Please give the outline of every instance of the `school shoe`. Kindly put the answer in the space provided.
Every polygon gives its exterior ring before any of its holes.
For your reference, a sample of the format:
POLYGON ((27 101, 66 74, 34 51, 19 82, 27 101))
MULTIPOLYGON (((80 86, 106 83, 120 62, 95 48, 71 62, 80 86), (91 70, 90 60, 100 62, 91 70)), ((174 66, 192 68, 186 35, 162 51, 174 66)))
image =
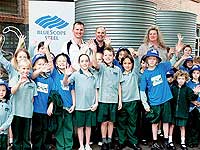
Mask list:
POLYGON ((142 150, 142 149, 139 145, 135 144, 132 144, 128 146, 134 150, 142 150))
POLYGON ((163 142, 162 147, 164 150, 168 150, 169 144, 168 145, 168 140, 167 140, 163 142))
POLYGON ((108 150, 113 150, 113 147, 112 142, 108 142, 110 143, 107 143, 108 150))
POLYGON ((148 144, 148 143, 146 139, 142 139, 141 142, 142 145, 147 146, 148 144))
POLYGON ((181 144, 181 146, 180 146, 182 150, 188 150, 187 146, 185 144, 181 144))
POLYGON ((116 150, 121 150, 126 147, 125 146, 124 144, 118 144, 120 143, 116 144, 115 148, 113 149, 116 150))
POLYGON ((101 147, 101 150, 109 150, 108 147, 107 143, 103 143, 101 147))
POLYGON ((173 142, 170 142, 168 145, 168 149, 171 150, 176 150, 176 148, 173 142))
POLYGON ((86 144, 88 145, 85 145, 85 150, 91 150, 93 149, 89 146, 91 145, 86 144))
POLYGON ((163 150, 163 148, 164 147, 160 146, 157 142, 155 143, 151 146, 151 150, 163 150))

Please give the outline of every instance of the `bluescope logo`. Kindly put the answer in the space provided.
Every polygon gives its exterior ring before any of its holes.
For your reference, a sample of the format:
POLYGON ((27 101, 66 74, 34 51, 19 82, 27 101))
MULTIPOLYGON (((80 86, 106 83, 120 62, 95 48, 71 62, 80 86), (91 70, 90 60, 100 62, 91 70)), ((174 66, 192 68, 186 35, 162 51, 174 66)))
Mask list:
POLYGON ((67 26, 69 23, 68 23, 57 16, 54 16, 52 17, 48 15, 49 16, 44 16, 36 20, 35 23, 39 25, 44 28, 44 29, 48 27, 50 29, 54 28, 55 26, 57 29, 61 29, 67 26))
POLYGON ((49 15, 46 16, 43 16, 39 18, 35 21, 36 24, 43 28, 42 30, 37 30, 37 34, 40 35, 45 35, 46 40, 47 38, 53 40, 59 40, 59 36, 62 36, 66 35, 66 31, 62 29, 68 26, 70 24, 59 17, 57 16, 53 16, 53 17, 49 15))

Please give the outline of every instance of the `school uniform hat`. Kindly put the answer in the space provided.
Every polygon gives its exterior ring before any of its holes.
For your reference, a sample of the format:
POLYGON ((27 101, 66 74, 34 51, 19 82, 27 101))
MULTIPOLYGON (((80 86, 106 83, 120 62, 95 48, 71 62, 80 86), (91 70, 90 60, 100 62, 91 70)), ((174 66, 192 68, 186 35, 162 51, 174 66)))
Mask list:
POLYGON ((70 57, 66 54, 65 53, 61 53, 57 55, 53 60, 54 65, 56 65, 56 61, 59 56, 63 56, 66 57, 67 61, 68 64, 71 65, 70 57))
POLYGON ((190 73, 191 73, 195 70, 196 70, 200 71, 200 66, 199 65, 195 65, 191 68, 190 73))
POLYGON ((146 54, 144 59, 146 60, 146 58, 150 57, 154 57, 158 58, 159 62, 163 61, 162 60, 159 56, 159 52, 153 48, 149 49, 147 52, 147 54, 146 54))
POLYGON ((36 61, 40 59, 46 59, 47 61, 46 55, 42 54, 37 54, 33 57, 32 62, 33 67, 34 66, 36 61))
POLYGON ((8 83, 5 81, 1 79, 0 80, 0 85, 4 85, 6 88, 7 92, 11 91, 10 90, 9 86, 8 88, 8 83))
POLYGON ((188 57, 185 61, 185 62, 189 61, 193 61, 193 57, 192 56, 188 56, 188 57))
POLYGON ((175 72, 171 69, 172 70, 169 70, 166 74, 167 79, 169 77, 173 77, 173 76, 175 72))

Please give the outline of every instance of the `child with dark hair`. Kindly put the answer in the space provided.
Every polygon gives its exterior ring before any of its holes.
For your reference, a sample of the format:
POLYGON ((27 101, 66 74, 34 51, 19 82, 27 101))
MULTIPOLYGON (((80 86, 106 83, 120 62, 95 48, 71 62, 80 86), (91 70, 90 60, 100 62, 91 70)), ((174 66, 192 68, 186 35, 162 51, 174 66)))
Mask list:
MULTIPOLYGON (((71 62, 69 57, 67 54, 61 53, 54 58, 54 68, 52 73, 52 77, 54 81, 56 84, 56 89, 58 93, 61 97, 61 99, 63 106, 61 110, 61 114, 59 114, 55 116, 57 121, 57 128, 55 132, 56 146, 57 149, 69 149, 71 150, 73 145, 73 130, 72 113, 74 112, 75 106, 75 93, 74 88, 75 88, 73 84, 65 85, 63 83, 63 79, 66 73, 69 75, 72 73, 72 69, 70 69, 71 62)), ((53 109, 55 109, 55 104, 57 100, 55 98, 54 102, 50 103, 50 106, 47 112, 49 116, 56 115, 51 113, 53 113, 53 109)))
POLYGON ((0 149, 5 150, 7 149, 8 133, 8 129, 11 123, 13 118, 11 106, 11 102, 9 100, 10 94, 10 90, 7 83, 1 79, 0 80, 0 107, 1 105, 0 110, 0 149))
MULTIPOLYGON (((92 150, 92 149, 89 144, 90 142, 91 128, 92 126, 96 126, 96 111, 98 104, 97 82, 98 75, 96 74, 94 69, 90 68, 90 59, 88 55, 86 54, 81 54, 78 59, 78 62, 80 66, 80 70, 79 70, 75 72, 68 78, 68 74, 66 73, 63 81, 64 85, 68 85, 69 83, 73 83, 75 86, 75 95, 76 101, 75 105, 74 122, 75 127, 77 127, 78 137, 80 146, 79 150, 92 150), (85 131, 86 143, 84 147, 83 141, 84 143, 84 129, 85 131)), ((96 58, 96 54, 92 54, 95 56, 92 56, 96 58)))
POLYGON ((121 62, 122 58, 128 56, 126 55, 131 55, 130 50, 129 52, 128 48, 122 47, 120 47, 117 52, 115 58, 113 62, 113 64, 117 66, 123 71, 122 63, 121 62))
POLYGON ((127 139, 129 143, 129 147, 133 148, 135 150, 139 150, 141 149, 138 144, 138 138, 136 134, 137 128, 137 122, 139 111, 139 104, 140 98, 138 81, 139 71, 139 60, 136 56, 135 58, 135 62, 131 55, 127 55, 121 59, 121 62, 124 70, 122 74, 123 74, 123 79, 124 79, 121 84, 122 86, 122 105, 123 105, 122 109, 118 112, 117 125, 117 129, 119 137, 119 145, 118 149, 120 150, 124 148, 126 145, 126 141, 127 139))
POLYGON ((196 95, 198 95, 197 102, 195 103, 191 103, 190 105, 189 114, 189 118, 187 128, 188 129, 186 133, 187 136, 186 137, 187 143, 190 148, 197 147, 198 147, 199 141, 199 137, 200 131, 199 127, 200 123, 200 66, 198 65, 194 65, 191 70, 190 73, 190 79, 188 83, 187 82, 187 86, 193 90, 196 95))

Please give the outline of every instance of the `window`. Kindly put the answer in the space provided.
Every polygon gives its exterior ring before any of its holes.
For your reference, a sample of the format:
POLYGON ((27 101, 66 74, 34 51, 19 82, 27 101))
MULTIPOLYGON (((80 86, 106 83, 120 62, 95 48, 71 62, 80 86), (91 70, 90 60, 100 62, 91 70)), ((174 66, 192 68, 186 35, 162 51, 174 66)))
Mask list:
POLYGON ((13 22, 22 23, 24 21, 25 13, 24 14, 25 10, 25 2, 28 3, 28 0, 0 0, 0 22, 13 22))

